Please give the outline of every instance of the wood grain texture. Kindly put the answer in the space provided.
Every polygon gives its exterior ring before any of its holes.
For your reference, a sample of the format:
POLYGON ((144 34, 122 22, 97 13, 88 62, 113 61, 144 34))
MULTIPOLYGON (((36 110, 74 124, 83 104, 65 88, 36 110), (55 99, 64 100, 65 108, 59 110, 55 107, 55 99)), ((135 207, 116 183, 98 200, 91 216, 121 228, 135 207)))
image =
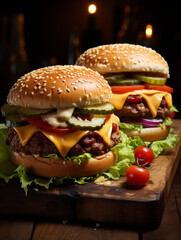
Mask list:
POLYGON ((53 240, 57 239, 66 240, 97 240, 103 240, 101 239, 108 240, 138 240, 138 233, 133 231, 129 231, 116 229, 112 229, 99 227, 91 227, 80 225, 65 224, 59 223, 38 223, 35 230, 32 240, 53 240))
POLYGON ((181 164, 180 162, 180 167, 178 169, 176 177, 174 182, 173 189, 175 195, 176 205, 177 205, 177 209, 179 216, 181 222, 181 164))
POLYGON ((151 239, 158 240, 171 240, 169 239, 176 240, 180 240, 181 238, 181 225, 180 210, 178 204, 181 200, 181 196, 180 195, 179 196, 177 191, 178 191, 177 187, 179 186, 179 191, 180 193, 181 179, 181 174, 180 176, 181 168, 181 163, 178 171, 172 188, 170 192, 166 207, 163 216, 160 227, 157 229, 153 231, 149 231, 145 232, 142 233, 142 240, 153 240, 151 239))
POLYGON ((0 240, 29 240, 31 237, 32 232, 33 228, 33 223, 32 221, 28 221, 23 219, 19 220, 15 218, 14 219, 6 220, 0 220, 0 240))

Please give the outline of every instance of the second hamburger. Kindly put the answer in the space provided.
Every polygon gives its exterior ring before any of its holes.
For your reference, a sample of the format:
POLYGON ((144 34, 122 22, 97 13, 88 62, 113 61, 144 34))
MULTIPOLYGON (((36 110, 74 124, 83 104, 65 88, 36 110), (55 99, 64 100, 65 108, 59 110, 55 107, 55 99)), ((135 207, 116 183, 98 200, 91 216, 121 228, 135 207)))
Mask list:
POLYGON ((127 44, 114 44, 110 45, 105 45, 89 49, 85 52, 77 59, 76 64, 77 65, 85 66, 97 71, 104 76, 112 88, 113 96, 111 102, 116 109, 115 114, 120 117, 120 127, 122 131, 126 132, 128 136, 132 137, 136 136, 140 136, 143 141, 153 141, 166 139, 170 131, 170 126, 172 122, 169 117, 174 108, 172 105, 172 96, 173 88, 166 85, 167 78, 169 78, 169 70, 168 65, 162 56, 150 48, 147 48, 139 45, 127 44))

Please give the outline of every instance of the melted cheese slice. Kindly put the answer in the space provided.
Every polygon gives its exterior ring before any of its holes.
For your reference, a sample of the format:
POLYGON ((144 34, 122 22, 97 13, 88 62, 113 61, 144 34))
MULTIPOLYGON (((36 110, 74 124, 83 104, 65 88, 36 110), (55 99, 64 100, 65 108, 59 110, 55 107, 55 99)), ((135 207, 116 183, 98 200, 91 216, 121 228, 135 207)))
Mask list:
POLYGON ((126 100, 129 95, 141 95, 145 101, 146 101, 151 112, 153 117, 156 117, 157 113, 157 111, 161 103, 162 98, 165 97, 165 99, 169 108, 172 106, 172 97, 170 93, 156 90, 135 90, 135 91, 122 94, 113 94, 113 96, 110 102, 113 104, 116 109, 121 110, 126 100))
MULTIPOLYGON (((67 134, 58 134, 45 131, 38 128, 32 125, 24 125, 26 126, 18 127, 14 127, 14 128, 19 136, 22 146, 25 146, 31 137, 37 132, 42 132, 49 140, 53 142, 59 151, 61 155, 61 156, 66 157, 66 156, 68 152, 85 134, 89 132, 90 131, 85 131, 79 130, 75 132, 67 134)), ((119 123, 119 119, 113 113, 110 118, 104 125, 100 130, 96 130, 95 132, 100 135, 107 144, 110 145, 111 140, 112 124, 116 123, 118 127, 119 123)))

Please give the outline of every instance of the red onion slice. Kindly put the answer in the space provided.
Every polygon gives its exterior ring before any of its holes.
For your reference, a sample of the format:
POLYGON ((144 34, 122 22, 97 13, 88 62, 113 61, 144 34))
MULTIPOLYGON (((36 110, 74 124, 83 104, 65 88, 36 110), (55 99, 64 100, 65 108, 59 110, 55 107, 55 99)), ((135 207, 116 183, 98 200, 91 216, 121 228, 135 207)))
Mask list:
POLYGON ((141 123, 143 126, 144 127, 148 127, 146 128, 151 127, 149 128, 153 127, 157 127, 159 125, 157 124, 163 123, 163 120, 161 119, 147 119, 139 118, 141 119, 137 119, 137 122, 141 123))

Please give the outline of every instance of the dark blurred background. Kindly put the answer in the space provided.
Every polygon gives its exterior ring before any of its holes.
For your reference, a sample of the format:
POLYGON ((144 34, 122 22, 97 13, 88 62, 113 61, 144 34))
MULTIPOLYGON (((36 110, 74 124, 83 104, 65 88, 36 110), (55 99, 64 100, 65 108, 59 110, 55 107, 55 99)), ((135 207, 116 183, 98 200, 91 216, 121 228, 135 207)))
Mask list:
POLYGON ((170 80, 167 81, 168 85, 174 88, 173 101, 181 113, 181 81, 180 77, 181 61, 181 19, 180 2, 174 0, 170 1, 154 0, 97 0, 93 1, 87 0, 59 0, 29 1, 20 0, 12 1, 6 0, 0 8, 0 79, 1 83, 0 100, 1 105, 5 102, 9 89, 18 78, 29 71, 48 65, 62 64, 74 64, 77 57, 88 48, 103 44, 118 43, 132 43, 139 44, 153 48, 161 54, 167 61, 170 67, 170 80), (88 13, 88 6, 93 3, 97 8, 94 14, 88 13))

